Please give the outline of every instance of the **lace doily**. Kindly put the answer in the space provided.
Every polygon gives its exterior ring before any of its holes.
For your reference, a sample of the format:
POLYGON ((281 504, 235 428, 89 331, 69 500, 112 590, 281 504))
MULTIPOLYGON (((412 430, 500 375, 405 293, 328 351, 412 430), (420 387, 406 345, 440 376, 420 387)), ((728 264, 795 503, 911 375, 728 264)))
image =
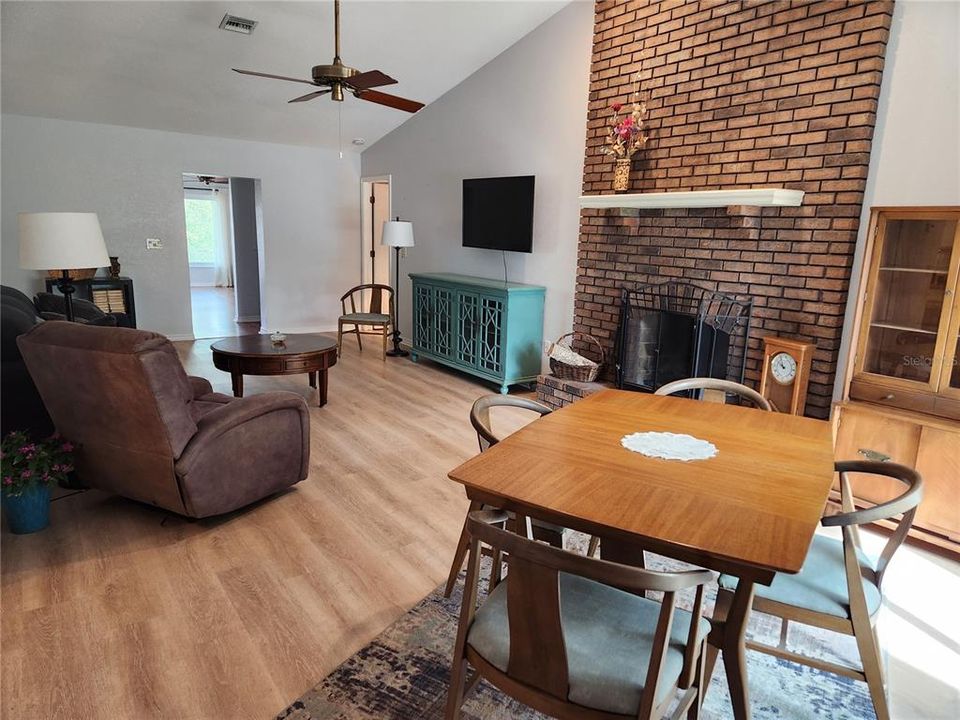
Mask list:
POLYGON ((621 439, 621 445, 630 451, 637 452, 649 457, 673 460, 687 461, 708 459, 717 455, 717 448, 710 442, 689 435, 666 432, 645 432, 626 435, 621 439))

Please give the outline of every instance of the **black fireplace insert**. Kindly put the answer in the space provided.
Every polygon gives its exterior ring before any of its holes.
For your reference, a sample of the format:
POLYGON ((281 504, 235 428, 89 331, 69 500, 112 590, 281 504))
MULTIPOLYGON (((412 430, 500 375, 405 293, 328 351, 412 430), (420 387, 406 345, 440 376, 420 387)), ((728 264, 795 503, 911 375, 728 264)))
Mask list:
POLYGON ((691 377, 712 377, 743 382, 752 310, 752 300, 722 293, 688 283, 669 281, 663 283, 642 285, 634 289, 622 289, 618 338, 618 356, 616 379, 618 388, 652 392, 661 386, 675 380, 691 377))

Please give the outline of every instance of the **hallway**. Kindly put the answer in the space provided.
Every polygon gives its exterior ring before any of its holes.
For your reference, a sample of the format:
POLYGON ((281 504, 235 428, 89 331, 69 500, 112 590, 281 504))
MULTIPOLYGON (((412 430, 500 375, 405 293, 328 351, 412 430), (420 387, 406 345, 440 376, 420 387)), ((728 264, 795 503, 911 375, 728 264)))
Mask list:
POLYGON ((239 323, 234 320, 236 314, 234 289, 222 287, 191 287, 192 312, 194 337, 198 339, 215 338, 259 333, 260 328, 259 322, 245 322, 239 323))

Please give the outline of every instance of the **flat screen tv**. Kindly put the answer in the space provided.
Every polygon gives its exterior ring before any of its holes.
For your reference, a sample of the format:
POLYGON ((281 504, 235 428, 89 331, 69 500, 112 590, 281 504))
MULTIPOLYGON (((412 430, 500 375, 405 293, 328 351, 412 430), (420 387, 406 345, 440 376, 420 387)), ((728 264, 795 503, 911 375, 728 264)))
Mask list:
POLYGON ((517 176, 513 177, 468 179, 463 180, 462 245, 466 247, 532 253, 535 176, 517 176))

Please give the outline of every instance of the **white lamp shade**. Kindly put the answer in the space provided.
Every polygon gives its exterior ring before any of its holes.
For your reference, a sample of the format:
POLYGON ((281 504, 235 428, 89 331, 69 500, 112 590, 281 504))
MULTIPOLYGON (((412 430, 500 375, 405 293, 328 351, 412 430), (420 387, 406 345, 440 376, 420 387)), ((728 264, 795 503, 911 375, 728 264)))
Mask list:
POLYGON ((51 270, 97 268, 108 266, 110 262, 98 218, 96 213, 47 212, 43 213, 18 213, 20 253, 20 266, 26 269, 51 270))
POLYGON ((414 246, 414 239, 412 222, 404 221, 395 220, 383 222, 382 241, 382 245, 392 247, 410 247, 414 246))

